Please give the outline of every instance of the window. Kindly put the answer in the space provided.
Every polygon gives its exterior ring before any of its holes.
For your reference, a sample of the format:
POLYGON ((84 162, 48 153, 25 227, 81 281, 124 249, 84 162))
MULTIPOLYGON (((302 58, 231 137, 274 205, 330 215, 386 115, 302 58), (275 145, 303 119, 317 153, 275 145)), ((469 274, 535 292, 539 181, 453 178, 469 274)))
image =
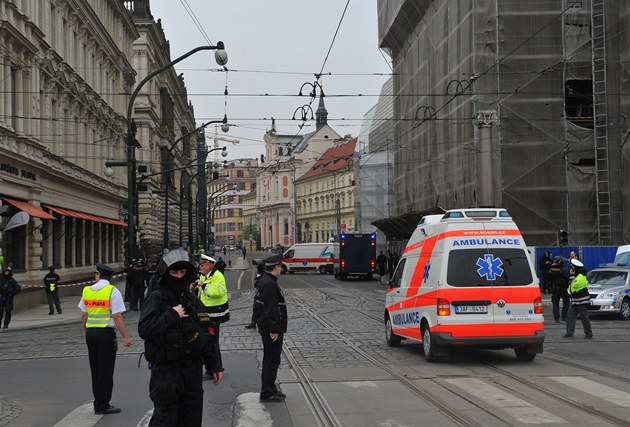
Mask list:
POLYGON ((285 219, 284 222, 284 235, 288 235, 289 233, 289 226, 288 219, 285 219))
POLYGON ((236 173, 237 178, 243 178, 244 176, 244 170, 237 170, 236 173))
POLYGON ((524 286, 529 285, 533 282, 527 256, 522 249, 488 248, 490 249, 470 249, 454 250, 450 252, 448 263, 447 283, 452 286, 463 287, 496 286, 524 286))
POLYGON ((392 278, 392 283, 394 287, 400 287, 401 285, 402 277, 404 269, 407 259, 403 258, 399 263, 395 270, 395 271, 392 278))
POLYGON ((591 79, 576 80, 567 80, 565 84, 565 113, 568 120, 577 125, 586 128, 593 129, 593 83, 591 79))

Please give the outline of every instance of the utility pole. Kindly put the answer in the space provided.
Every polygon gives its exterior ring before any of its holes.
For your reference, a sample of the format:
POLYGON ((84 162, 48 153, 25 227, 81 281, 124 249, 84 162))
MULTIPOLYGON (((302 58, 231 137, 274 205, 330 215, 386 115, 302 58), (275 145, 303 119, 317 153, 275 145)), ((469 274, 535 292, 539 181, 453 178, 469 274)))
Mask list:
POLYGON ((477 173, 477 188, 478 186, 477 206, 483 206, 494 207, 498 206, 498 201, 496 195, 497 192, 495 187, 497 180, 495 176, 493 137, 492 139, 493 127, 498 122, 496 110, 481 110, 476 113, 475 122, 478 129, 477 173))

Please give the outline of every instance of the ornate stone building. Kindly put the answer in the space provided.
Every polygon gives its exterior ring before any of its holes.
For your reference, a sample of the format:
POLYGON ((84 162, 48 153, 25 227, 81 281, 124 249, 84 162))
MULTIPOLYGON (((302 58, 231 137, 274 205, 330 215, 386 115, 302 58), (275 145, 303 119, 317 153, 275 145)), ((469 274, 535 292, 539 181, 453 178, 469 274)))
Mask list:
POLYGON ((26 224, 3 232, 1 246, 4 265, 12 266, 21 283, 40 282, 45 268, 55 264, 65 280, 91 273, 94 262, 118 263, 123 260, 123 232, 126 225, 122 202, 126 196, 126 189, 120 180, 106 178, 103 174, 103 159, 124 157, 125 107, 135 80, 135 73, 129 61, 133 42, 139 35, 122 1, 7 0, 0 2, 0 79, 3 95, 0 104, 0 196, 2 200, 3 229, 7 219, 23 211, 31 217, 26 224))

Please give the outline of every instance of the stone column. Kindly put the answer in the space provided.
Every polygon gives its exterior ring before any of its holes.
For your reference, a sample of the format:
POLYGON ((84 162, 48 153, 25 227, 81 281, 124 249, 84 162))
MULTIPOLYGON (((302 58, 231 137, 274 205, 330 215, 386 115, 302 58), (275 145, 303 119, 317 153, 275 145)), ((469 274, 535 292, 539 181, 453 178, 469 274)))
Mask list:
POLYGON ((60 228, 59 247, 59 261, 62 267, 66 267, 66 261, 65 263, 66 257, 65 258, 66 251, 66 243, 65 245, 66 240, 64 234, 66 230, 65 224, 67 216, 62 215, 60 218, 60 222, 61 224, 60 228))
POLYGON ((15 103, 16 109, 14 113, 14 129, 19 136, 24 134, 23 122, 24 124, 24 91, 23 70, 19 67, 14 70, 15 103))
POLYGON ((12 128, 13 126, 12 113, 13 115, 12 106, 12 98, 13 94, 12 81, 14 77, 10 63, 10 59, 7 55, 4 58, 4 65, 1 66, 4 68, 4 116, 7 127, 12 128))

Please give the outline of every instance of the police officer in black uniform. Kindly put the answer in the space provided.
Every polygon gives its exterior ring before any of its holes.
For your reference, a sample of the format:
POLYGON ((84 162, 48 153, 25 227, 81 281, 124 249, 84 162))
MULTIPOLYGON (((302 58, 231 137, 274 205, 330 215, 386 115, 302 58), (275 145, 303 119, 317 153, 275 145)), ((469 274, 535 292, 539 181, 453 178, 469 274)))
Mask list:
POLYGON ((569 309, 569 296, 567 290, 570 283, 567 271, 562 268, 563 258, 559 256, 556 256, 549 270, 547 277, 552 295, 553 314, 555 323, 559 323, 561 318, 561 321, 566 321, 568 309, 569 309), (560 316, 560 301, 562 301, 562 306, 561 317, 560 316))
POLYGON ((49 267, 49 272, 44 278, 44 284, 48 303, 49 307, 49 316, 54 314, 55 307, 58 313, 58 314, 62 314, 62 311, 58 294, 58 290, 60 279, 59 275, 55 274, 55 269, 54 265, 49 267))
POLYGON ((278 278, 281 273, 282 254, 278 254, 263 260, 266 272, 259 278, 255 312, 254 315, 262 338, 264 351, 262 367, 260 401, 267 402, 279 402, 284 401, 286 395, 277 388, 275 383, 281 358, 283 336, 287 329, 287 310, 284 296, 278 284, 278 278))
POLYGON ((251 322, 244 327, 247 329, 256 329, 256 320, 257 320, 255 316, 256 312, 256 297, 258 294, 258 286, 260 279, 263 275, 265 271, 265 267, 264 262, 260 259, 255 259, 251 262, 256 265, 257 271, 253 284, 255 291, 255 295, 252 312, 251 322))
POLYGON ((154 410, 150 426, 201 426, 203 406, 202 365, 206 364, 206 369, 211 372, 215 384, 219 384, 223 376, 218 355, 218 345, 213 334, 215 325, 206 312, 202 303, 190 290, 190 285, 194 280, 194 259, 185 249, 174 249, 165 254, 159 264, 160 278, 157 289, 150 293, 142 307, 138 327, 139 334, 145 341, 145 356, 151 365, 150 397, 154 403, 154 410))

